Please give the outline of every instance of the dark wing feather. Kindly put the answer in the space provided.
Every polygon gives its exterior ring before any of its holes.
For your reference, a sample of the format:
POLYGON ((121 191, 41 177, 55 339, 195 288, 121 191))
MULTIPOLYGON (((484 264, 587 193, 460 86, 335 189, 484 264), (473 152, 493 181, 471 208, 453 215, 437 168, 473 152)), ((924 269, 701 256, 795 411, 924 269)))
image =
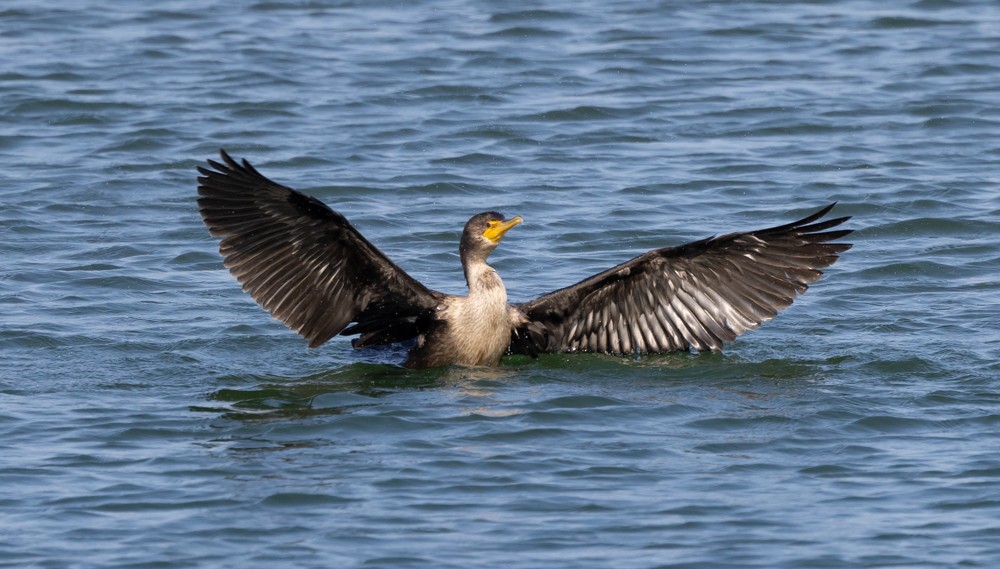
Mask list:
POLYGON ((442 294, 426 288, 394 264, 360 234, 344 217, 316 199, 269 180, 244 160, 240 165, 222 150, 222 163, 208 160, 209 168, 199 167, 199 209, 212 235, 221 237, 220 250, 225 265, 252 297, 274 317, 307 339, 311 348, 317 346, 343 331, 352 321, 358 323, 344 333, 362 333, 356 345, 395 342, 416 336, 431 317, 442 294))
POLYGON ((847 217, 818 222, 836 204, 832 204, 805 218, 785 225, 757 231, 716 236, 677 247, 658 248, 566 288, 514 306, 520 317, 509 348, 516 353, 572 351, 604 352, 614 354, 666 352, 689 349, 717 351, 739 335, 774 317, 821 276, 821 269, 832 265, 851 244, 829 242, 851 234, 851 230, 826 231, 846 221, 847 217))

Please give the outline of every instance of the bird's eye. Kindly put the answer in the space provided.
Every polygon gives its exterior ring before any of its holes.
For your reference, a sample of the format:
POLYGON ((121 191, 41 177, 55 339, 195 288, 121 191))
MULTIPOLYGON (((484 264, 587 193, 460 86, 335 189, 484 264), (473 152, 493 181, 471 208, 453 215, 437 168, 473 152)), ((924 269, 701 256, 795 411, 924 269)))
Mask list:
POLYGON ((498 221, 494 220, 488 222, 488 228, 493 228, 499 225, 501 223, 498 221))

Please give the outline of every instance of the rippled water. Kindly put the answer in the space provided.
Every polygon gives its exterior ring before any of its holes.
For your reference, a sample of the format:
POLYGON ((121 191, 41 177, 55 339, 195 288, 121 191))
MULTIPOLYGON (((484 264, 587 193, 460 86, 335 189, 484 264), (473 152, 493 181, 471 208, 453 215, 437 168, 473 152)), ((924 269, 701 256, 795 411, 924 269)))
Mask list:
POLYGON ((0 6, 0 565, 47 567, 910 567, 995 567, 1000 555, 1000 285, 1000 191, 1000 9, 992 2, 937 0, 898 2, 552 2, 541 5, 513 2, 101 2, 87 0, 0 6), (515 301, 561 287, 646 249, 722 232, 781 224, 836 199, 838 214, 853 215, 854 248, 793 308, 720 354, 677 354, 633 360, 587 355, 509 358, 501 370, 403 370, 398 350, 356 354, 342 337, 314 351, 248 300, 224 269, 195 209, 195 169, 221 147, 251 160, 267 174, 333 204, 410 273, 437 290, 461 292, 456 237, 468 215, 491 208, 526 217, 493 257, 515 301))

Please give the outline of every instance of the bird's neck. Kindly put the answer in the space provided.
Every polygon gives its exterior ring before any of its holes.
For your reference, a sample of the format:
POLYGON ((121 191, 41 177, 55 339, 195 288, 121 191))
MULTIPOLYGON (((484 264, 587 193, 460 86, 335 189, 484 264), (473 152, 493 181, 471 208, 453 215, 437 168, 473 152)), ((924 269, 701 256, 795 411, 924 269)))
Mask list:
POLYGON ((470 297, 482 297, 484 296, 495 297, 506 303, 506 291, 503 283, 498 273, 483 260, 476 260, 465 264, 465 273, 470 297))

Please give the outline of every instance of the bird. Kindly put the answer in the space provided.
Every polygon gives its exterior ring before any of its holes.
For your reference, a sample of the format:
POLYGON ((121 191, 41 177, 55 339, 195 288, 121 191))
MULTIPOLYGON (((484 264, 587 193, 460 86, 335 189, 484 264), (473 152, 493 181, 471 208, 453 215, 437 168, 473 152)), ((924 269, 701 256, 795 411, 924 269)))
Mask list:
POLYGON ((395 344, 410 345, 403 366, 413 369, 453 365, 496 367, 506 354, 589 352, 625 356, 681 351, 716 352, 748 330, 755 329, 787 307, 852 245, 836 241, 854 230, 837 228, 851 217, 823 220, 836 201, 797 221, 761 230, 723 234, 679 245, 654 249, 576 283, 521 303, 510 302, 502 279, 486 261, 507 233, 524 221, 520 215, 508 218, 494 210, 476 214, 464 225, 458 248, 468 290, 465 296, 445 294, 426 287, 383 254, 342 215, 314 197, 270 180, 247 161, 236 162, 223 148, 220 162, 210 159, 198 169, 198 208, 210 234, 218 238, 223 264, 261 307, 316 347, 338 335, 353 336, 353 348, 395 344))

